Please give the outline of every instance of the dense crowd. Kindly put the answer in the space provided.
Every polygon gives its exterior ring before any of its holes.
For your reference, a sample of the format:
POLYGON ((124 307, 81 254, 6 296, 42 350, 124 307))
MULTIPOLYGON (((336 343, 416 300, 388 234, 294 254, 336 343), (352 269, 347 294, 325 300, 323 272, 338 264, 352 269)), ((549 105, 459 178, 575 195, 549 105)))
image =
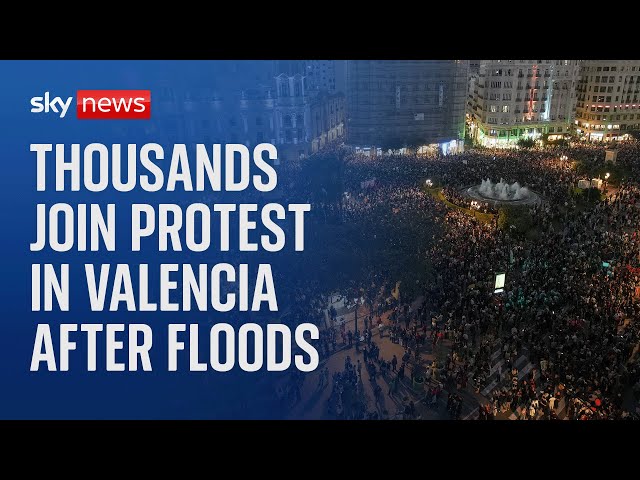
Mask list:
MULTIPOLYGON (((389 379, 391 395, 395 378, 419 374, 427 379, 427 402, 440 395, 439 384, 448 391, 447 409, 452 418, 459 418, 462 401, 459 392, 466 389, 481 393, 490 384, 496 385, 479 409, 478 418, 487 419, 512 414, 521 419, 554 419, 561 403, 568 418, 627 418, 635 414, 629 407, 640 394, 639 328, 640 308, 636 295, 640 280, 636 269, 640 264, 640 144, 631 142, 618 145, 617 163, 625 178, 616 178, 614 193, 600 201, 579 205, 573 193, 582 172, 594 171, 604 164, 604 146, 584 145, 553 149, 509 150, 473 150, 461 154, 426 158, 418 155, 357 156, 340 149, 325 155, 339 155, 344 166, 341 175, 343 192, 331 201, 321 195, 311 200, 320 218, 359 225, 364 249, 386 230, 394 231, 394 218, 423 225, 414 238, 393 237, 392 246, 403 254, 424 256, 431 268, 416 282, 425 302, 412 312, 413 297, 392 296, 397 279, 390 271, 375 269, 375 262, 365 278, 345 279, 341 292, 345 298, 360 298, 366 313, 358 333, 347 331, 333 313, 328 322, 322 317, 328 293, 319 283, 298 286, 299 317, 324 322, 319 351, 325 359, 341 348, 355 347, 360 353, 363 333, 364 367, 349 362, 341 373, 333 375, 332 412, 344 407, 342 399, 347 391, 357 405, 340 418, 370 418, 360 396, 361 370, 389 379), (424 189, 425 179, 432 179, 450 202, 468 209, 471 205, 459 191, 487 178, 521 183, 542 196, 544 203, 525 208, 533 223, 530 233, 499 227, 497 221, 484 222, 460 210, 450 209, 424 189), (406 351, 404 358, 383 359, 379 351, 372 356, 372 332, 386 334, 406 351), (419 370, 421 352, 447 341, 450 345, 445 361, 419 370), (507 273, 507 283, 502 294, 493 293, 493 281, 497 272, 507 273), (534 368, 521 373, 517 363, 524 356, 534 368), (391 312, 383 325, 383 312, 391 312)), ((498 213, 492 206, 482 205, 481 212, 498 213)))
POLYGON ((460 207, 472 210, 476 210, 485 213, 497 214, 498 210, 497 206, 485 201, 478 201, 465 195, 458 189, 447 186, 442 188, 442 193, 445 199, 454 204, 460 207))

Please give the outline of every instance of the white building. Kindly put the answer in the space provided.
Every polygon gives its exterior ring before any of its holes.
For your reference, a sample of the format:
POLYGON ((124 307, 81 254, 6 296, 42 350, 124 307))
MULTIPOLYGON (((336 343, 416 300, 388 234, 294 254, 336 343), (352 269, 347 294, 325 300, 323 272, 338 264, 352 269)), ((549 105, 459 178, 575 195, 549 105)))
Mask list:
POLYGON ((575 124, 577 134, 583 138, 594 141, 609 141, 627 138, 631 131, 640 130, 640 60, 590 60, 582 62, 581 71, 581 79, 577 87, 577 108, 575 124))
POLYGON ((470 73, 467 106, 467 118, 472 138, 481 145, 488 146, 505 147, 515 145, 520 138, 530 138, 537 139, 546 134, 550 140, 557 139, 570 131, 575 117, 576 96, 575 91, 580 72, 580 60, 480 60, 477 73, 470 73))

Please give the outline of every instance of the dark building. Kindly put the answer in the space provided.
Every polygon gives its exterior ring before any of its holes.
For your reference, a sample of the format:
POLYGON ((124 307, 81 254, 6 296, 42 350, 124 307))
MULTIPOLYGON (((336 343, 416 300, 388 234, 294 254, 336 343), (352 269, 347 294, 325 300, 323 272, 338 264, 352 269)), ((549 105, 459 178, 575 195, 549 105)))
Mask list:
POLYGON ((311 151, 315 152, 322 148, 328 143, 333 142, 343 137, 344 131, 345 105, 345 96, 341 93, 328 93, 322 90, 313 100, 310 105, 311 132, 312 136, 311 147, 311 151))
POLYGON ((353 146, 390 148, 415 147, 434 144, 461 145, 464 137, 465 108, 467 88, 468 60, 390 61, 355 60, 346 62, 346 84, 347 112, 345 125, 347 143, 353 146))
MULTIPOLYGON (((263 142, 274 143, 278 148, 280 161, 294 160, 310 154, 343 134, 344 96, 326 91, 322 85, 313 87, 308 79, 309 61, 221 61, 209 62, 207 74, 202 74, 203 69, 193 75, 182 71, 180 84, 168 77, 164 85, 152 92, 156 107, 165 113, 162 124, 152 121, 147 130, 150 136, 163 135, 169 142, 204 143, 241 143, 251 147, 263 142)), ((334 72, 331 61, 327 61, 326 71, 334 72)), ((159 76, 163 77, 169 72, 161 72, 159 76)))
POLYGON ((306 63, 306 68, 309 90, 318 91, 325 91, 330 94, 337 93, 345 93, 345 78, 346 60, 308 60, 306 63))

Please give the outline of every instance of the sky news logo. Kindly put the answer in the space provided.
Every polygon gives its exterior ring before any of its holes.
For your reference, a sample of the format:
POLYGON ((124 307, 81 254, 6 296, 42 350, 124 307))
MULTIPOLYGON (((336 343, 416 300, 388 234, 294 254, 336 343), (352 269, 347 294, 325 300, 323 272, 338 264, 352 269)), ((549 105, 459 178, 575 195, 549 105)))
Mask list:
MULTIPOLYGON (((115 120, 122 119, 126 120, 137 119, 150 119, 151 111, 151 97, 150 90, 78 90, 76 96, 76 115, 78 119, 115 120)), ((56 114, 61 118, 65 118, 72 103, 73 97, 64 98, 52 95, 45 91, 44 95, 31 98, 31 113, 51 113, 56 114)))

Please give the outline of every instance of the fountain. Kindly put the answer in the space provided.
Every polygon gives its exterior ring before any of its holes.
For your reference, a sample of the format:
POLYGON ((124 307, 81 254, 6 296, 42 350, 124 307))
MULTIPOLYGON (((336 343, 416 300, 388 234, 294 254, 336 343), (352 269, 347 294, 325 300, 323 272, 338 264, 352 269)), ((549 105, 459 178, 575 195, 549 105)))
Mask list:
POLYGON ((464 189, 463 192, 475 200, 504 204, 527 205, 540 202, 540 196, 525 186, 521 186, 518 181, 510 184, 501 178, 498 183, 494 183, 489 179, 482 180, 481 184, 464 189))

